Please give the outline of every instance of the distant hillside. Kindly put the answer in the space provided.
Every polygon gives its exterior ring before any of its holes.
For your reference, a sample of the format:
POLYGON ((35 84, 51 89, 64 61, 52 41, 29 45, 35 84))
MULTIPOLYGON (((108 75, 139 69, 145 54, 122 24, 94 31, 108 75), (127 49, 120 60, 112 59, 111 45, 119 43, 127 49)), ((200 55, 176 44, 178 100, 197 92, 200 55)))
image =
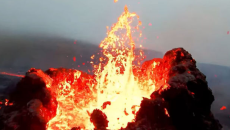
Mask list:
POLYGON ((45 69, 52 67, 62 67, 75 68, 82 63, 88 61, 91 55, 95 54, 98 50, 96 45, 86 43, 79 41, 74 45, 74 40, 70 40, 61 38, 39 37, 8 37, 6 38, 0 38, 0 70, 17 71, 23 72, 23 73, 32 67, 38 68, 45 69), (74 55, 76 58, 76 62, 73 62, 74 55))
POLYGON ((201 72, 205 74, 207 77, 208 84, 211 89, 212 89, 213 93, 215 96, 215 100, 212 106, 212 110, 217 119, 219 119, 221 123, 229 128, 228 128, 224 130, 229 130, 230 129, 230 95, 229 97, 230 89, 230 67, 215 65, 210 64, 206 64, 198 63, 197 65, 201 72), (224 106, 228 109, 222 110, 219 109, 223 106, 224 106))
MULTIPOLYGON (((0 70, 9 71, 18 71, 23 73, 32 67, 39 68, 45 70, 52 67, 56 68, 59 67, 74 68, 86 71, 91 65, 88 63, 91 61, 90 57, 95 54, 101 51, 97 45, 84 42, 80 41, 76 41, 76 45, 74 40, 70 40, 68 39, 51 37, 39 36, 23 36, 5 37, 7 36, 1 37, 0 35, 0 70), (76 62, 73 61, 73 57, 76 57, 76 62), (82 65, 83 62, 86 65, 82 65)), ((145 50, 145 53, 149 55, 149 59, 156 57, 162 57, 163 53, 155 51, 145 50)))

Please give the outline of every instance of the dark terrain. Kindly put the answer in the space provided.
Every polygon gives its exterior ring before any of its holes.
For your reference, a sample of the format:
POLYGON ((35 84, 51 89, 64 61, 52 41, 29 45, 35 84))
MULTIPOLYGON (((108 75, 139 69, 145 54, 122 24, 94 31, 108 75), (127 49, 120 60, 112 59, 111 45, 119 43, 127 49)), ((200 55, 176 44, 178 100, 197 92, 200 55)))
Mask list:
MULTIPOLYGON (((95 54, 101 51, 100 50, 97 45, 94 45, 86 42, 78 41, 74 42, 74 40, 56 37, 38 36, 33 35, 29 36, 14 36, 0 35, 0 72, 7 72, 19 74, 23 74, 32 67, 39 68, 43 70, 47 70, 49 68, 57 68, 61 67, 78 69, 87 72, 92 69, 89 62, 91 61, 90 57, 95 54), (76 57, 76 62, 73 61, 73 57, 76 57), (85 63, 84 65, 81 63, 85 63)), ((212 90, 214 94, 215 98, 212 108, 213 113, 214 113, 216 118, 220 120, 224 127, 226 129, 230 128, 230 113, 229 109, 230 105, 229 101, 230 97, 228 93, 230 90, 230 79, 229 81, 230 73, 230 67, 209 64, 199 63, 197 65, 201 72, 207 76, 208 85, 212 90), (223 110, 219 110, 222 106, 226 106, 227 109, 223 110)), ((1 91, 8 86, 13 86, 20 78, 16 77, 8 76, 0 74, 0 83, 1 91)), ((157 51, 149 50, 145 50, 146 58, 148 60, 154 58, 162 57, 163 53, 157 51)), ((10 91, 11 87, 6 90, 10 91)))

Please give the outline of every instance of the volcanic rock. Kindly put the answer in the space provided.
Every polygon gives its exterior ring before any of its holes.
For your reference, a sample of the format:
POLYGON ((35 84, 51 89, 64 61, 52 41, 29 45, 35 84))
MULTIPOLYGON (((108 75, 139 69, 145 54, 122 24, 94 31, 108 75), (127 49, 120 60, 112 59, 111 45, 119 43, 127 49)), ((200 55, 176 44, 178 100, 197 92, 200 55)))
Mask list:
POLYGON ((108 127, 108 122, 107 117, 101 110, 97 109, 95 109, 92 113, 90 117, 90 121, 92 122, 95 127, 95 130, 106 130, 106 127, 108 127))
MULTIPOLYGON (((70 83, 72 89, 77 90, 75 96, 80 98, 76 98, 75 103, 79 102, 83 99, 85 104, 91 100, 88 95, 92 95, 92 92, 88 86, 89 86, 94 82, 93 77, 83 72, 77 70, 61 68, 55 69, 51 68, 45 72, 39 69, 32 68, 26 73, 25 77, 20 80, 16 86, 14 91, 8 96, 9 98, 8 104, 13 102, 13 106, 3 106, 0 110, 0 128, 6 130, 46 130, 46 126, 49 120, 56 116, 57 105, 56 95, 59 89, 59 84, 63 82, 70 83), (77 79, 74 77, 78 77, 76 82, 73 81, 77 79)), ((72 129, 80 129, 79 127, 75 127, 72 129)), ((65 91, 62 92, 65 93, 65 91)))
MULTIPOLYGON (((136 128, 143 128, 144 125, 151 129, 164 129, 161 124, 164 124, 165 127, 170 126, 166 129, 189 130, 221 130, 222 126, 219 121, 215 119, 210 109, 211 105, 214 100, 214 97, 211 90, 208 86, 205 75, 199 71, 196 67, 196 62, 188 52, 182 48, 176 48, 169 51, 164 55, 163 59, 155 59, 147 61, 143 64, 141 70, 143 78, 144 77, 148 76, 158 82, 156 87, 156 91, 150 95, 151 99, 144 99, 141 104, 141 108, 137 114, 136 120, 134 124, 139 124, 141 120, 145 120, 145 123, 141 125, 136 125, 136 128), (166 107, 168 113, 164 115, 163 111, 166 107), (169 117, 164 116, 169 114, 169 117), (148 107, 144 107, 148 105, 148 107)), ((126 128, 129 129, 129 126, 126 128)))
POLYGON ((79 127, 74 127, 70 130, 81 130, 81 128, 79 127))
POLYGON ((6 106, 2 107, 0 114, 2 123, 4 124, 3 129, 8 130, 45 130, 46 128, 46 123, 56 115, 57 103, 56 99, 55 98, 47 88, 47 86, 51 84, 52 83, 52 79, 46 74, 41 70, 32 68, 27 72, 25 77, 20 80, 15 89, 9 96, 9 102, 11 102, 14 104, 11 106, 6 106))
POLYGON ((144 98, 141 103, 140 108, 136 115, 136 118, 134 123, 129 123, 126 129, 127 130, 136 130, 136 128, 142 129, 144 130, 148 129, 155 130, 176 130, 176 129, 173 125, 170 117, 167 110, 168 108, 168 104, 164 100, 159 97, 156 97, 153 99, 144 98))

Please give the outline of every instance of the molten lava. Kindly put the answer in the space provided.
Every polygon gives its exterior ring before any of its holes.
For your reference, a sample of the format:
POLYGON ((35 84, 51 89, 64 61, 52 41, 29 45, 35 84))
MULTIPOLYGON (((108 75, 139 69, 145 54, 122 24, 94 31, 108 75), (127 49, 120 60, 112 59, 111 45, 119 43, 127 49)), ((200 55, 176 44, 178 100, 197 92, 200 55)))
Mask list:
MULTIPOLYGON (((107 107, 102 110, 107 116, 109 122, 108 129, 119 129, 122 127, 126 127, 127 123, 132 121, 135 117, 135 113, 131 112, 135 109, 134 111, 137 111, 143 97, 150 95, 154 90, 154 85, 145 85, 137 79, 139 78, 133 74, 133 62, 135 58, 134 52, 135 46, 132 35, 132 30, 131 24, 134 17, 139 17, 134 13, 129 13, 127 7, 125 7, 125 12, 118 18, 118 22, 109 30, 107 34, 109 36, 102 41, 100 45, 103 49, 103 53, 106 58, 101 60, 107 59, 106 64, 104 67, 101 62, 98 66, 95 66, 96 72, 95 72, 97 84, 96 83, 97 95, 97 108, 100 108, 104 102, 110 101, 112 105, 107 105, 107 107), (126 30, 126 34, 117 35, 117 32, 126 30), (147 92, 144 88, 150 88, 147 92)), ((136 26, 137 32, 139 28, 136 26)), ((139 26, 141 23, 139 21, 139 26)))
MULTIPOLYGON (((134 68, 136 67, 133 63, 136 57, 134 53, 135 45, 132 35, 135 33, 139 32, 138 36, 141 37, 142 35, 139 29, 140 22, 139 20, 138 25, 133 28, 131 26, 132 21, 136 18, 140 18, 134 13, 130 13, 126 5, 123 14, 118 18, 118 22, 112 26, 110 30, 108 28, 107 36, 100 44, 100 46, 103 50, 103 56, 99 59, 100 63, 96 65, 92 61, 95 77, 92 79, 97 81, 95 82, 89 82, 83 86, 89 88, 88 92, 84 91, 79 97, 79 91, 76 86, 80 86, 82 81, 82 72, 78 71, 74 72, 71 80, 63 78, 60 75, 57 82, 53 81, 51 87, 48 87, 56 97, 58 102, 58 106, 56 116, 52 119, 51 119, 47 125, 47 130, 69 130, 74 127, 80 127, 83 129, 92 129, 94 128, 90 120, 90 113, 95 109, 99 109, 106 114, 109 122, 108 125, 108 129, 118 129, 126 127, 128 122, 132 122, 135 118, 135 114, 138 110, 142 99, 142 97, 147 97, 154 91, 155 87, 153 82, 150 78, 146 79, 139 79, 138 74, 134 74, 134 68)), ((143 57, 143 52, 140 53, 143 57)), ((94 59, 94 56, 90 57, 94 59)), ((66 75, 72 75, 67 73, 66 75)))

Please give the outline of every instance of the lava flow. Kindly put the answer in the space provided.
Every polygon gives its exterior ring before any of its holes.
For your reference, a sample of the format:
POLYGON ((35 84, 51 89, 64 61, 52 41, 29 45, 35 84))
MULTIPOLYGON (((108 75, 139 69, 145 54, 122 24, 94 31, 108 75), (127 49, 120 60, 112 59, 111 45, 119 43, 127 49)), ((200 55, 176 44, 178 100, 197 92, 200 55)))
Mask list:
POLYGON ((132 36, 134 32, 140 32, 139 37, 141 37, 141 31, 139 31, 139 26, 142 23, 139 21, 137 26, 131 28, 131 22, 136 18, 140 18, 134 13, 130 13, 126 5, 123 14, 118 18, 118 22, 112 26, 110 30, 108 28, 107 36, 100 44, 100 46, 103 50, 103 57, 100 58, 100 63, 96 65, 92 62, 94 69, 95 78, 96 82, 88 82, 87 86, 88 86, 89 91, 84 93, 82 97, 78 96, 79 91, 70 84, 75 84, 80 85, 78 80, 82 73, 79 71, 75 72, 74 77, 72 81, 68 81, 68 79, 62 79, 62 81, 59 80, 55 85, 53 84, 49 87, 56 97, 58 104, 57 113, 55 117, 48 122, 47 126, 47 130, 68 130, 76 126, 79 126, 84 129, 93 129, 93 125, 90 121, 90 113, 95 109, 99 109, 103 111, 107 116, 109 122, 107 129, 118 129, 126 127, 128 122, 132 122, 135 117, 135 112, 138 111, 142 98, 150 95, 154 91, 155 87, 152 81, 153 80, 145 79, 144 82, 140 81, 137 75, 135 76, 133 72, 133 62, 135 59, 134 48, 135 50, 135 44, 132 36), (136 29, 134 31, 131 29, 136 29), (87 93, 90 92, 91 94, 87 93))
POLYGON ((0 72, 0 74, 5 75, 17 77, 24 77, 24 75, 20 75, 12 73, 2 72, 0 72))

